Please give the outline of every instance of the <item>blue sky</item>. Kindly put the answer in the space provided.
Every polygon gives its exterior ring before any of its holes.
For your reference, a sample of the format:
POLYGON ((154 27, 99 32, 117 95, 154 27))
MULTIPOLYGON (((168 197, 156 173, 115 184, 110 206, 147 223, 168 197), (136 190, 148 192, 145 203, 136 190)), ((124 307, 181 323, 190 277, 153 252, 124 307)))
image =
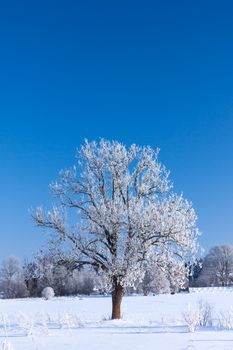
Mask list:
POLYGON ((12 255, 27 257, 45 243, 45 234, 34 226, 27 209, 43 204, 48 207, 50 202, 48 184, 57 178, 58 171, 73 164, 75 151, 85 138, 92 140, 101 137, 120 140, 128 145, 132 143, 147 144, 161 149, 160 159, 171 171, 171 177, 176 190, 192 201, 199 217, 199 226, 203 234, 200 242, 207 249, 215 244, 233 243, 232 233, 233 221, 233 188, 232 184, 233 162, 233 23, 232 19, 233 5, 231 1, 165 1, 129 1, 125 0, 111 1, 54 1, 12 1, 2 2, 0 6, 0 146, 1 169, 0 174, 0 258, 12 255))

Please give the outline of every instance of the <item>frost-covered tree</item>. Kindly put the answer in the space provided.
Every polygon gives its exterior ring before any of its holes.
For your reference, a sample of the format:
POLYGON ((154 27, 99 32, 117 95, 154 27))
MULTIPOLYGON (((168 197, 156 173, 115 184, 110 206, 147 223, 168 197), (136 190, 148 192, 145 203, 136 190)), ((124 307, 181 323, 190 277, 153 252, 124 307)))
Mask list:
POLYGON ((96 273, 93 269, 85 269, 77 270, 77 269, 73 271, 72 278, 73 283, 75 288, 75 292, 79 294, 90 294, 94 292, 94 291, 99 289, 101 292, 101 283, 100 279, 96 273))
POLYGON ((218 285, 225 286, 231 284, 233 280, 233 246, 225 244, 226 245, 216 246, 211 248, 209 252, 204 259, 203 264, 203 268, 200 276, 198 280, 199 284, 208 286, 211 285, 218 285))
POLYGON ((84 294, 92 294, 101 284, 99 281, 99 277, 95 270, 91 267, 87 268, 80 267, 76 262, 69 258, 66 251, 66 256, 63 251, 59 251, 59 247, 54 247, 50 245, 48 249, 37 252, 31 262, 25 262, 23 268, 23 276, 30 296, 40 296, 43 289, 48 286, 52 287, 57 296, 65 295, 84 294))
MULTIPOLYGON (((37 290, 37 295, 39 295, 44 288, 48 286, 52 287, 57 295, 64 295, 69 294, 68 290, 69 280, 71 276, 71 272, 69 271, 67 267, 60 263, 59 258, 58 252, 50 246, 49 249, 44 251, 42 250, 35 255, 33 263, 34 269, 33 273, 33 277, 36 278, 37 290)), ((31 281, 33 282, 33 278, 31 281)))
POLYGON ((39 279, 37 266, 35 262, 33 261, 31 262, 25 261, 23 267, 23 272, 24 280, 28 290, 30 296, 31 296, 35 297, 39 295, 38 292, 38 281, 39 279))
POLYGON ((23 271, 19 260, 15 257, 12 256, 7 258, 2 262, 2 265, 0 271, 0 290, 3 295, 4 298, 13 298, 24 297, 28 295, 27 287, 26 286, 23 275, 23 271))
POLYGON ((166 272, 161 270, 157 265, 151 264, 146 264, 145 269, 144 277, 143 277, 142 281, 137 288, 137 292, 142 293, 146 296, 150 293, 156 294, 169 293, 170 289, 170 285, 167 276, 166 272))
POLYGON ((143 277, 143 262, 153 253, 156 257, 156 263, 163 268, 168 264, 175 266, 176 274, 178 269, 183 269, 183 259, 196 253, 198 231, 196 227, 196 214, 191 204, 180 195, 173 193, 168 173, 163 165, 159 164, 158 157, 159 151, 147 146, 142 147, 134 145, 128 148, 124 145, 116 141, 107 141, 102 139, 99 143, 86 141, 77 154, 77 165, 70 169, 61 172, 59 181, 52 184, 51 189, 57 201, 51 210, 45 213, 40 207, 33 216, 39 226, 53 229, 60 238, 71 243, 73 258, 82 265, 90 264, 98 268, 105 281, 105 288, 112 293, 112 319, 121 318, 121 303, 125 288, 132 286, 136 280, 143 277))

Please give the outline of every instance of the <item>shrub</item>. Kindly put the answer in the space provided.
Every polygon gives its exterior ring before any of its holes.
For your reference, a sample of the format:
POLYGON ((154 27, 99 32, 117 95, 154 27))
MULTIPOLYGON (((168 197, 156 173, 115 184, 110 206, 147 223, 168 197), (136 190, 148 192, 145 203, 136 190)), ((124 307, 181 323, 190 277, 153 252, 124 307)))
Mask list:
POLYGON ((183 316, 183 318, 187 325, 188 326, 189 332, 195 332, 197 328, 200 324, 200 314, 198 309, 193 307, 194 306, 188 305, 187 311, 186 311, 182 314, 183 316))
POLYGON ((203 326, 212 326, 213 322, 213 306, 206 301, 202 300, 199 300, 199 305, 198 303, 199 308, 200 320, 200 325, 203 326))
POLYGON ((232 330, 233 328, 233 308, 232 306, 227 310, 221 311, 219 315, 219 327, 229 330, 232 330))
POLYGON ((187 324, 188 328, 190 332, 195 332, 198 326, 204 326, 204 327, 208 326, 212 326, 213 322, 213 308, 207 301, 201 300, 200 300, 197 306, 188 305, 187 311, 186 311, 182 314, 184 320, 187 324))
POLYGON ((1 344, 1 350, 14 350, 14 349, 11 344, 8 340, 4 340, 1 344))
POLYGON ((49 287, 45 287, 42 292, 41 294, 42 296, 43 297, 47 300, 51 300, 54 296, 55 294, 53 288, 49 287))

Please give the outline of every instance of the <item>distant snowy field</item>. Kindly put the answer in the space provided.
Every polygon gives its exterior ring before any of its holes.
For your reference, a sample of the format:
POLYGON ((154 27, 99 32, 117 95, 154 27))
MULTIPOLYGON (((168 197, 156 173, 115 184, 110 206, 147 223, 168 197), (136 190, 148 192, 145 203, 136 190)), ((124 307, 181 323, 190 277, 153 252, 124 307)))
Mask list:
POLYGON ((124 318, 118 322, 109 320, 111 309, 111 297, 62 297, 47 301, 40 299, 0 300, 0 350, 4 349, 3 342, 9 342, 15 350, 113 350, 117 349, 128 350, 140 349, 147 350, 202 350, 215 350, 220 349, 233 350, 233 289, 202 288, 188 294, 149 296, 124 296, 122 308, 124 318), (213 325, 206 327, 198 327, 194 333, 189 332, 183 314, 189 310, 195 310, 201 299, 208 302, 213 308, 213 325))

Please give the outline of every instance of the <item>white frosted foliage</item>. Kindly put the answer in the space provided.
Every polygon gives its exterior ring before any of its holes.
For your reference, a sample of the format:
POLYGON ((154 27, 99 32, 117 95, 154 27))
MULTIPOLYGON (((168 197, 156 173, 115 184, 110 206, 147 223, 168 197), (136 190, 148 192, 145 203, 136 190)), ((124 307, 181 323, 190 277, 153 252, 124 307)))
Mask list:
POLYGON ((49 287, 45 287, 42 292, 41 294, 43 298, 45 298, 47 300, 51 300, 54 296, 55 294, 53 288, 49 287))
POLYGON ((144 275, 143 263, 152 257, 155 264, 164 271, 170 270, 170 279, 177 279, 179 284, 183 284, 184 261, 192 261, 197 251, 197 245, 196 241, 199 234, 196 224, 196 215, 191 203, 179 195, 172 192, 172 186, 169 180, 169 173, 158 160, 159 149, 155 150, 148 146, 144 147, 133 145, 128 148, 120 142, 101 140, 97 143, 86 141, 77 154, 77 165, 71 169, 61 172, 59 181, 50 185, 57 202, 50 211, 44 212, 40 207, 34 216, 39 226, 51 228, 57 233, 60 239, 71 243, 72 251, 71 258, 83 265, 91 264, 96 267, 103 276, 103 288, 109 291, 113 289, 115 285, 120 285, 124 288, 134 286, 135 281, 142 279, 144 275))

